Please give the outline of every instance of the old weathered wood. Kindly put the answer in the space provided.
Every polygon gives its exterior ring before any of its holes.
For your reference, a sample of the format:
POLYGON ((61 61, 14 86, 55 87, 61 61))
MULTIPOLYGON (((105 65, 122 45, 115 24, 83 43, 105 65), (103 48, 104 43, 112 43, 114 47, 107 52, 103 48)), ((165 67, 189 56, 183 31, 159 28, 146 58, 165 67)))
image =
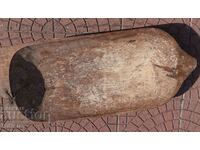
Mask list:
POLYGON ((150 28, 146 29, 139 29, 87 35, 74 37, 62 40, 50 41, 32 45, 27 45, 15 46, 1 50, 0 55, 1 72, 0 73, 0 97, 9 97, 5 91, 12 94, 17 105, 26 116, 31 119, 36 121, 59 120, 93 116, 140 110, 160 105, 166 102, 175 95, 183 82, 186 78, 196 66, 196 60, 184 52, 170 35, 165 32, 158 29, 150 28))

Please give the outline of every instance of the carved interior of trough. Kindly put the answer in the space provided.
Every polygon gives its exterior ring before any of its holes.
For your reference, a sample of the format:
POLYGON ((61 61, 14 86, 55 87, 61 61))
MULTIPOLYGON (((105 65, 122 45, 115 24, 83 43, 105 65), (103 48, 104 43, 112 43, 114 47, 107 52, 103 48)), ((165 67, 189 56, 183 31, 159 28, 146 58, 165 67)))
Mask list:
POLYGON ((17 51, 13 57, 10 64, 9 77, 10 83, 11 93, 14 98, 16 104, 21 112, 28 118, 32 120, 38 120, 40 119, 37 113, 39 109, 39 107, 42 102, 45 92, 45 86, 43 77, 41 73, 33 63, 27 61, 21 56, 20 56, 17 51))

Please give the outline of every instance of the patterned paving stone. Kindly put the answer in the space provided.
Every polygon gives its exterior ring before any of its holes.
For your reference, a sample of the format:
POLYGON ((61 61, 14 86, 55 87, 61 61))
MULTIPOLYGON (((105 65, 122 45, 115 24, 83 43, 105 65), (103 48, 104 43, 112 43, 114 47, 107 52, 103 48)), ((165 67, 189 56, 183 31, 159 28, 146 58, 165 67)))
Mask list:
MULTIPOLYGON (((0 104, 0 131, 5 132, 31 131, 36 132, 43 131, 54 132, 58 131, 69 132, 114 132, 119 131, 123 132, 138 131, 165 132, 168 131, 172 132, 200 131, 200 79, 198 79, 200 73, 200 69, 198 67, 184 83, 184 85, 179 92, 178 96, 171 99, 168 103, 146 110, 138 112, 129 112, 125 114, 106 116, 102 117, 78 119, 74 120, 58 121, 54 123, 37 123, 23 119, 9 119, 9 117, 5 115, 5 111, 11 111, 5 109, 5 99, 1 99, 0 104)), ((200 19, 186 18, 187 19, 178 18, 174 19, 162 18, 159 19, 155 18, 148 19, 144 18, 143 19, 127 18, 119 19, 121 18, 89 18, 61 18, 63 19, 56 18, 54 19, 50 18, 46 19, 22 18, 14 19, 0 19, 0 47, 3 47, 15 45, 22 43, 30 43, 39 40, 57 38, 65 38, 82 34, 104 32, 117 30, 130 29, 158 25, 172 35, 183 48, 190 54, 194 56, 199 60, 200 56, 200 40, 199 36, 200 32, 200 19)))

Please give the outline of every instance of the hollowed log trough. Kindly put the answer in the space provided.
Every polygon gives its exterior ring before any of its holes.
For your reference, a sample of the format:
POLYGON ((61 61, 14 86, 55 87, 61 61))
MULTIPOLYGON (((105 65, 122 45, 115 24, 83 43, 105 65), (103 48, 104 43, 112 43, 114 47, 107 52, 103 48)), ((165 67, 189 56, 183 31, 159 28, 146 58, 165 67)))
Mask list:
POLYGON ((183 82, 196 66, 196 60, 183 51, 177 43, 174 38, 167 33, 159 29, 151 28, 138 29, 78 36, 72 37, 65 39, 58 39, 26 44, 3 48, 0 51, 0 96, 11 102, 10 105, 16 105, 22 113, 28 118, 35 121, 51 121, 62 120, 85 117, 99 116, 124 112, 141 110, 158 106, 170 100, 177 92, 183 82))

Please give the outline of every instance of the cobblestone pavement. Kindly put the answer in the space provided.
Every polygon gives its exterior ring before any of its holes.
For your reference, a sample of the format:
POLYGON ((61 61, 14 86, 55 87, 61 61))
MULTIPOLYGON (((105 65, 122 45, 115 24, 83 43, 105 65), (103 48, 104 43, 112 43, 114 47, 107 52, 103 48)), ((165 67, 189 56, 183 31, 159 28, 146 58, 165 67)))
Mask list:
MULTIPOLYGON (((138 112, 132 112, 120 115, 115 115, 102 117, 79 119, 67 121, 60 121, 52 123, 36 123, 31 121, 25 120, 8 119, 5 114, 6 108, 4 108, 5 99, 0 99, 0 130, 3 131, 84 131, 159 131, 200 131, 200 79, 198 79, 200 71, 198 66, 193 73, 187 79, 179 92, 177 97, 172 98, 169 102, 161 106, 154 108, 138 112)), ((62 19, 0 19, 0 47, 3 47, 15 45, 22 43, 34 42, 42 39, 61 38, 66 38, 70 36, 74 36, 89 33, 93 33, 118 30, 138 28, 139 27, 156 26, 165 30, 173 36, 174 36, 183 49, 184 49, 190 54, 194 56, 198 59, 200 54, 200 40, 199 36, 200 32, 200 19, 194 19, 190 18, 184 19, 112 19, 69 19, 66 18, 62 19)))

